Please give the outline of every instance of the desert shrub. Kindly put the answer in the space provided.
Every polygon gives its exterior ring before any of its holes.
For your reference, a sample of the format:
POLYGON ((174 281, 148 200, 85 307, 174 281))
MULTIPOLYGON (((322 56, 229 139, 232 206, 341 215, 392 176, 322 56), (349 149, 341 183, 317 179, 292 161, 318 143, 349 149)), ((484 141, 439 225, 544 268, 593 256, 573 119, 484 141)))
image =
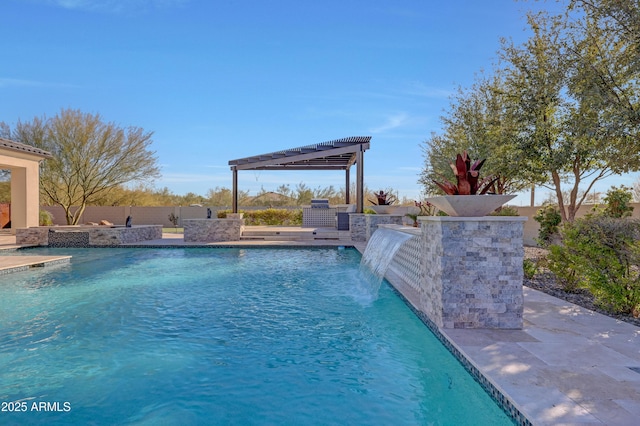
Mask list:
POLYGON ((581 262, 581 255, 574 255, 566 246, 560 245, 551 245, 549 248, 549 253, 547 259, 547 267, 559 280, 562 285, 564 290, 568 292, 574 292, 580 288, 581 280, 581 276, 578 275, 576 267, 581 262))
POLYGON ((498 209, 490 214, 492 216, 519 216, 519 212, 517 208, 512 206, 502 206, 502 207, 498 209))
MULTIPOLYGON (((302 226, 302 209, 277 209, 269 208, 267 209, 260 210, 238 211, 244 214, 245 225, 251 226, 264 225, 274 226, 278 225, 283 226, 302 226)), ((226 218, 228 213, 232 212, 229 210, 221 210, 217 212, 218 218, 226 218)))
POLYGON ((640 309, 640 242, 640 222, 636 220, 613 218, 602 216, 593 216, 580 219, 571 224, 566 224, 561 230, 562 244, 551 246, 548 261, 548 267, 564 284, 567 289, 586 288, 594 295, 595 301, 600 307, 614 313, 631 313, 640 309))
POLYGON ((540 208, 532 218, 540 224, 540 227, 537 242, 541 247, 547 247, 558 234, 558 231, 562 218, 558 209, 556 206, 549 204, 540 208))
POLYGON ((619 218, 631 216, 633 209, 633 207, 629 205, 633 199, 633 195, 630 188, 628 188, 623 185, 619 188, 614 186, 608 190, 604 199, 606 205, 604 209, 604 214, 610 217, 619 218))
POLYGON ((39 225, 42 226, 52 226, 53 224, 53 216, 49 211, 45 210, 40 210, 39 213, 39 225))
POLYGON ((537 274, 538 270, 538 266, 536 261, 532 259, 524 259, 523 263, 523 267, 524 275, 527 279, 531 279, 532 278, 537 274))

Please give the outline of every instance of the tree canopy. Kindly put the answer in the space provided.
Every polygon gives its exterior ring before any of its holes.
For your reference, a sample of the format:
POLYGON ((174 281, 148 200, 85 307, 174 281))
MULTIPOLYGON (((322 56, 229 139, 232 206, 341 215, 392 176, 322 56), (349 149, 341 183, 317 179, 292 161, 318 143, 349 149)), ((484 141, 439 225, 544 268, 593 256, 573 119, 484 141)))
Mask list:
POLYGON ((11 138, 16 141, 38 147, 52 153, 54 158, 44 161, 41 170, 40 185, 44 203, 60 205, 64 208, 68 224, 76 224, 88 203, 99 203, 101 199, 108 197, 111 191, 125 184, 139 182, 149 182, 159 175, 159 170, 154 152, 150 150, 152 133, 137 127, 122 128, 113 123, 104 122, 99 114, 94 115, 76 110, 67 109, 50 118, 35 118, 29 122, 19 121, 11 132, 11 138))
POLYGON ((486 159, 483 170, 483 176, 492 176, 497 178, 494 187, 495 192, 501 194, 518 192, 529 186, 529 181, 522 175, 519 163, 520 159, 513 145, 516 138, 516 127, 508 113, 504 83, 500 74, 489 77, 484 75, 478 76, 476 83, 469 89, 460 88, 452 98, 449 110, 442 118, 444 129, 442 136, 434 133, 422 145, 425 161, 425 166, 418 181, 423 185, 427 194, 438 193, 438 189, 434 182, 445 178, 450 181, 453 176, 449 164, 455 160, 457 154, 467 151, 472 159, 486 159))
POLYGON ((563 220, 572 221, 594 184, 608 176, 640 170, 640 6, 636 0, 570 0, 565 14, 554 16, 544 12, 526 15, 532 36, 520 46, 504 38, 499 54, 500 62, 491 78, 479 79, 475 85, 453 97, 451 109, 443 119, 444 130, 442 135, 433 135, 425 143, 425 167, 420 179, 428 192, 434 188, 429 183, 433 175, 447 170, 441 158, 466 148, 474 158, 487 158, 487 172, 508 177, 518 184, 506 189, 515 192, 527 183, 541 185, 555 191, 563 220), (567 200, 562 196, 565 186, 569 187, 567 200))

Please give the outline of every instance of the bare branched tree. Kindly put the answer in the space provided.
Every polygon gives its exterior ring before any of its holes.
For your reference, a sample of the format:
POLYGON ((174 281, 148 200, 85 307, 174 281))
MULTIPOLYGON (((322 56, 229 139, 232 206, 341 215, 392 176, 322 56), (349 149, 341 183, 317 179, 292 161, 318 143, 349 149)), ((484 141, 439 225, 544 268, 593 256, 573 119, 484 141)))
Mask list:
POLYGON ((121 128, 113 123, 105 123, 100 116, 68 109, 51 118, 35 118, 30 122, 18 122, 11 134, 13 140, 38 147, 52 153, 54 158, 44 161, 41 172, 41 192, 47 203, 63 206, 68 224, 77 224, 87 205, 103 198, 110 191, 128 183, 149 182, 159 175, 159 170, 154 152, 150 150, 152 133, 136 127, 121 128))

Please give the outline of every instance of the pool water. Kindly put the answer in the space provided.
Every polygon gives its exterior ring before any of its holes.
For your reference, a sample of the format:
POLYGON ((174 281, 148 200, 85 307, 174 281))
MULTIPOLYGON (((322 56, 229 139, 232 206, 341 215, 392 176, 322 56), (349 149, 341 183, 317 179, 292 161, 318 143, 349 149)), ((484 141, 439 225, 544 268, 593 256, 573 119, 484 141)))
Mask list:
POLYGON ((0 400, 5 411, 0 411, 0 424, 215 424, 268 425, 303 424, 342 425, 513 424, 483 390, 384 281, 376 296, 359 271, 360 254, 354 249, 127 249, 35 249, 23 254, 72 254, 71 264, 6 275, 0 278, 0 400))

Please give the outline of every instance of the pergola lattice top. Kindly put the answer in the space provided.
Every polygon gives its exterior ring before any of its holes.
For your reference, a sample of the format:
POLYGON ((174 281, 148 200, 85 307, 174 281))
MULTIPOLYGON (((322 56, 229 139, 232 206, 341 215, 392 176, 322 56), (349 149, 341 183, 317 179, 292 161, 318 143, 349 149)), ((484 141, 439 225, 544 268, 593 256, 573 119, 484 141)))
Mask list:
POLYGON ((364 196, 363 191, 364 186, 363 161, 364 152, 370 147, 371 136, 354 136, 316 144, 233 160, 228 162, 233 173, 233 201, 232 209, 235 214, 238 210, 238 182, 237 175, 239 170, 304 170, 308 171, 327 170, 345 170, 345 202, 350 204, 350 196, 349 192, 350 184, 349 171, 352 165, 357 164, 356 199, 356 212, 362 213, 364 196))
POLYGON ((230 168, 238 170, 348 170, 356 161, 356 152, 363 152, 369 148, 370 136, 354 136, 326 142, 259 155, 229 161, 230 168))

